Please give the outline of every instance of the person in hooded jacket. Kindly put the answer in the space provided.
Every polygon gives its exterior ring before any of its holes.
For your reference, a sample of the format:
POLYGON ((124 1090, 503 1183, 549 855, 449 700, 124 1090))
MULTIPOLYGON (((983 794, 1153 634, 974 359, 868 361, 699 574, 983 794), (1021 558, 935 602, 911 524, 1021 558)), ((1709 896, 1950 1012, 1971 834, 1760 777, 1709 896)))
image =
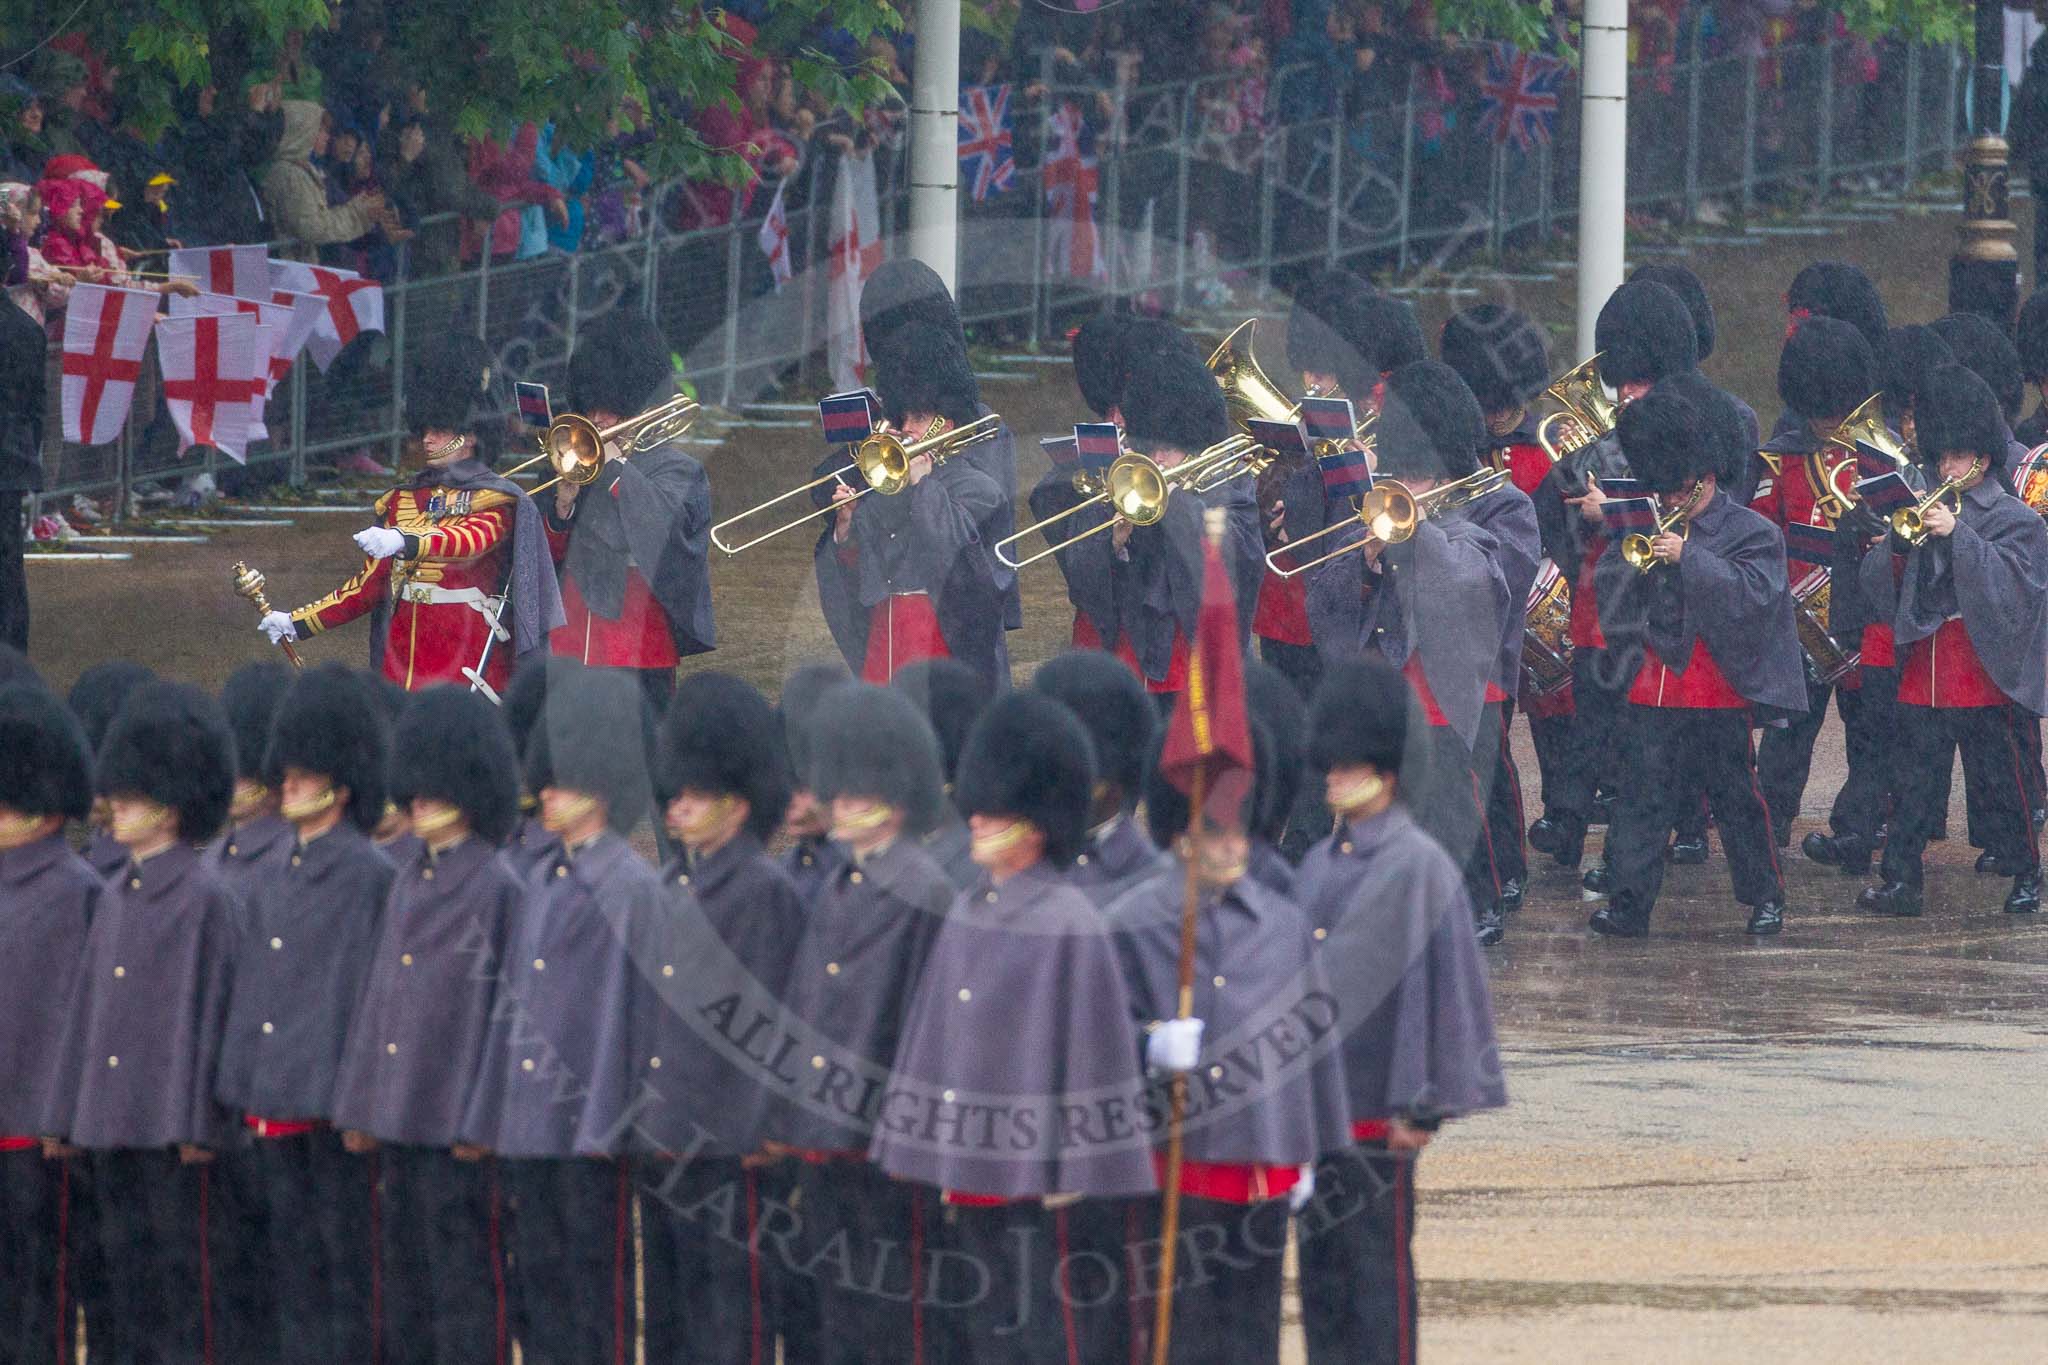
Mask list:
POLYGON ((292 259, 317 260, 320 246, 354 241, 379 224, 387 208, 380 190, 360 194, 338 205, 330 205, 324 180, 315 159, 325 154, 329 135, 324 109, 307 100, 285 100, 282 105, 283 127, 273 156, 261 171, 260 190, 270 235, 291 243, 284 250, 292 259))

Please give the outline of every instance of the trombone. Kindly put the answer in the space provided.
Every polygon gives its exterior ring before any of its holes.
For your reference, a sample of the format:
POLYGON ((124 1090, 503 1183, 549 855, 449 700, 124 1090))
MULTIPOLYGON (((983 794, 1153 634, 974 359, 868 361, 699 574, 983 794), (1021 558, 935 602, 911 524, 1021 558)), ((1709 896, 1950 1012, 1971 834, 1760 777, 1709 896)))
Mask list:
MULTIPOLYGON (((1238 433, 1170 468, 1163 468, 1149 456, 1133 452, 1120 455, 1101 478, 1099 492, 998 542, 992 548, 999 561, 1014 571, 1032 565, 1104 531, 1120 520, 1139 526, 1155 525, 1164 517, 1171 494, 1176 490, 1199 491, 1219 469, 1243 465, 1250 453, 1260 449, 1250 437, 1238 433), (1046 528, 1092 508, 1109 506, 1114 514, 1092 527, 1054 543, 1047 535, 1048 547, 1021 560, 1011 559, 1010 548, 1033 534, 1045 535, 1046 528)), ((1238 467, 1232 478, 1244 471, 1238 467)))
POLYGON ((594 483, 604 463, 604 447, 616 439, 629 455, 643 453, 680 436, 693 422, 700 404, 680 393, 657 406, 602 430, 584 414, 565 414, 553 420, 541 439, 541 452, 505 472, 506 478, 543 461, 551 465, 556 476, 530 490, 535 495, 563 481, 581 487, 594 483))
POLYGON ((835 511, 844 503, 829 502, 738 544, 727 544, 729 530, 772 508, 834 483, 846 486, 846 476, 857 472, 865 484, 850 501, 875 493, 891 497, 909 486, 909 464, 919 456, 929 456, 934 463, 942 463, 971 445, 995 438, 1001 430, 1002 417, 992 412, 962 426, 954 427, 909 443, 892 431, 876 430, 855 447, 851 461, 832 472, 748 508, 711 528, 710 537, 715 546, 730 557, 835 511))
POLYGON ((1507 471, 1484 467, 1475 473, 1417 494, 1401 482, 1390 479, 1376 483, 1361 496, 1355 514, 1267 554, 1266 565, 1279 578, 1293 578, 1323 564, 1376 543, 1382 547, 1411 540, 1422 521, 1470 503, 1499 490, 1509 482, 1507 471), (1355 525, 1365 526, 1368 535, 1308 561, 1289 566, 1282 565, 1280 557, 1355 525))
POLYGON ((1674 526, 1683 525, 1685 529, 1680 531, 1682 537, 1689 531, 1689 517, 1700 501, 1703 485, 1696 483, 1679 505, 1657 518, 1655 535, 1632 531, 1623 537, 1619 548, 1622 559, 1639 573, 1647 573, 1659 563, 1652 553, 1653 536, 1669 533, 1674 526))
POLYGON ((1920 546, 1928 540, 1925 513, 1946 500, 1952 500, 1956 512, 1960 513, 1962 490, 1983 474, 1986 462, 1980 458, 1975 460, 1963 476, 1945 481, 1914 506, 1900 508, 1892 513, 1890 521, 1892 531, 1909 545, 1920 546))

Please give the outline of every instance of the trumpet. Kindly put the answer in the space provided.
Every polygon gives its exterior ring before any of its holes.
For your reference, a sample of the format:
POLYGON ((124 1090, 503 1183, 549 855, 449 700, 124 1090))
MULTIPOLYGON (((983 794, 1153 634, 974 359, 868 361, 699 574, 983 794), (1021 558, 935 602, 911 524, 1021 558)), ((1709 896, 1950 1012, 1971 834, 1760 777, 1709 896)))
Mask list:
POLYGON ((1890 521, 1893 533, 1910 545, 1917 546, 1924 544, 1928 538, 1924 514, 1944 501, 1951 501, 1956 512, 1960 512, 1962 491, 1983 473, 1986 462, 1980 458, 1973 461, 1968 471, 1961 477, 1945 481, 1914 506, 1900 508, 1892 514, 1890 521))
POLYGON ((1411 540, 1422 521, 1468 504, 1503 488, 1510 478, 1505 470, 1485 468, 1417 495, 1406 485, 1393 479, 1378 482, 1361 497, 1354 515, 1271 551, 1266 557, 1267 567, 1279 578, 1292 578, 1353 551, 1361 551, 1376 544, 1382 547, 1411 540), (1364 525, 1367 535, 1308 561, 1286 567, 1279 557, 1356 525, 1364 525))
POLYGON ((848 474, 858 474, 865 486, 853 494, 853 501, 873 493, 891 497, 909 487, 909 464, 920 456, 928 456, 935 464, 944 462, 968 447, 998 436, 1002 419, 992 412, 964 425, 926 434, 922 439, 906 442, 901 434, 879 429, 858 444, 849 463, 827 474, 753 506, 714 526, 709 534, 714 546, 730 557, 836 511, 842 503, 829 502, 738 544, 727 543, 730 530, 763 512, 831 484, 846 485, 848 474))
POLYGON ((1222 469, 1240 465, 1230 477, 1237 477, 1248 454, 1260 449, 1248 435, 1233 435, 1169 469, 1144 454, 1126 453, 1117 457, 1099 483, 1102 490, 1069 508, 995 543, 993 549, 999 561, 1015 571, 1057 554, 1115 525, 1119 519, 1135 526, 1152 526, 1164 518, 1171 495, 1178 490, 1195 492, 1204 486, 1214 487, 1213 476, 1222 469), (1046 535, 1047 548, 1019 560, 1011 558, 1009 549, 1031 535, 1045 535, 1046 528, 1089 509, 1108 506, 1114 514, 1083 531, 1056 542, 1046 535))
POLYGON ((1559 404, 1559 409, 1544 417, 1537 426, 1537 442, 1554 463, 1601 438, 1615 426, 1620 405, 1608 397, 1598 371, 1598 353, 1558 377, 1544 391, 1544 396, 1559 404))
POLYGON ((693 422, 700 404, 680 393, 659 405, 601 430, 588 416, 568 413, 554 419, 542 437, 540 453, 504 472, 508 477, 543 461, 551 465, 556 476, 529 491, 536 494, 564 481, 582 488, 595 482, 604 462, 604 447, 616 439, 629 455, 643 453, 680 436, 693 422))
POLYGON ((1689 518, 1699 503, 1704 485, 1697 482, 1679 505, 1658 518, 1654 535, 1634 531, 1624 536, 1620 545, 1620 553, 1625 562, 1639 573, 1646 573, 1660 562, 1654 557, 1652 547, 1655 535, 1668 534, 1674 527, 1681 527, 1679 533, 1683 538, 1689 531, 1689 518))

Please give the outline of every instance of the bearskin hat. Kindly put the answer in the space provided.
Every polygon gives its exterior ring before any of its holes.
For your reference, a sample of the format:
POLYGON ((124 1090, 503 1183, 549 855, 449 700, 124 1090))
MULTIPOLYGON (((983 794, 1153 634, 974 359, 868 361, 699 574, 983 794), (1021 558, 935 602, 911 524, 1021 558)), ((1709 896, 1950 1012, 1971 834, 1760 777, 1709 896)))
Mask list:
POLYGON ((1287 360, 1292 371, 1334 374, 1346 393, 1363 400, 1378 381, 1377 351, 1369 335, 1365 303, 1375 292, 1370 285, 1347 270, 1328 270, 1312 276, 1294 296, 1287 323, 1287 360))
POLYGON ((568 366, 570 408, 579 413, 604 412, 626 418, 668 399, 674 388, 674 370, 669 343, 652 319, 635 309, 619 308, 582 326, 568 366))
POLYGON ((132 795, 148 799, 175 811, 180 840, 197 843, 212 837, 223 825, 231 802, 235 773, 232 735, 218 704, 199 689, 183 684, 150 681, 134 689, 105 733, 96 764, 94 789, 102 796, 132 795))
POLYGON ((153 670, 127 660, 112 660, 93 665, 80 674, 67 695, 66 706, 79 721, 82 730, 95 753, 99 751, 116 715, 135 690, 156 680, 153 670))
POLYGON ((237 775, 241 779, 264 781, 272 724, 281 701, 293 684, 293 670, 282 662, 270 660, 246 664, 230 676, 219 697, 234 739, 237 775))
POLYGON ((791 797, 791 780, 770 703, 750 684, 725 672, 702 672, 682 681, 660 730, 655 759, 656 792, 664 804, 685 790, 745 799, 751 806, 745 828, 758 839, 771 836, 782 820, 791 797))
POLYGON ((277 708, 264 769, 275 786, 289 767, 320 775, 349 790, 347 817, 362 830, 374 829, 384 810, 390 727, 377 696, 364 677, 338 664, 326 664, 305 673, 295 681, 277 708))
POLYGON ((1902 410, 1913 405, 1925 390, 1928 376, 1938 368, 1956 363, 1956 357, 1946 342, 1932 327, 1924 324, 1913 324, 1891 330, 1888 352, 1888 374, 1886 387, 1888 396, 1902 410))
POLYGON ((1784 343, 1777 372, 1778 395, 1788 408, 1804 420, 1837 419, 1846 416, 1878 388, 1874 359, 1866 340, 1851 324, 1828 316, 1807 319, 1784 343))
POLYGON ((1616 426, 1621 450, 1632 474, 1654 493, 1674 492, 1687 486, 1693 479, 1716 472, 1715 455, 1704 433, 1704 417, 1697 407, 1676 391, 1660 385, 1623 409, 1616 426))
POLYGON ((1428 478, 1459 477, 1475 469, 1478 451, 1487 431, 1478 402, 1454 370, 1443 363, 1423 360, 1402 367, 1389 375, 1377 425, 1378 472, 1397 479, 1406 476, 1428 478))
POLYGON ((1407 300, 1375 291, 1369 291, 1359 302, 1360 319, 1365 331, 1367 361, 1380 376, 1409 365, 1428 358, 1428 346, 1414 308, 1407 300))
POLYGON ((882 263, 861 287, 859 309, 861 328, 871 353, 893 333, 911 322, 922 322, 950 333, 964 351, 965 345, 958 308, 945 283, 931 267, 914 257, 899 257, 882 263))
POLYGON ((1122 404, 1127 440, 1140 448, 1170 447, 1192 455, 1224 439, 1230 433, 1226 401, 1219 386, 1200 361, 1181 351, 1162 351, 1133 358, 1122 404))
POLYGON ((814 713, 823 696, 834 687, 851 680, 851 674, 842 664, 814 663, 797 668, 784 682, 776 710, 792 779, 797 789, 806 790, 812 787, 811 772, 813 758, 812 725, 814 713))
POLYGON ((1934 470, 1945 453, 1966 452, 1987 457, 1993 470, 2003 465, 2007 451, 2007 429, 2001 416, 1997 397, 1982 377, 1958 363, 1937 368, 1927 376, 1927 386, 1917 399, 1914 414, 1919 458, 1925 469, 1934 470))
POLYGON ((986 709, 970 733, 961 760, 955 802, 964 813, 1014 817, 1028 820, 1044 834, 1048 859, 1066 865, 1086 847, 1095 771, 1093 751, 1086 729, 1065 705, 1038 692, 1022 691, 1005 694, 986 709))
POLYGON ((1371 655, 1328 668, 1310 707, 1308 756, 1315 769, 1326 772, 1342 766, 1369 765, 1385 773, 1399 773, 1404 762, 1408 730, 1409 687, 1397 669, 1381 658, 1371 655))
POLYGON ((1493 304, 1484 304, 1456 313, 1443 325, 1439 351, 1442 362, 1458 373, 1486 413, 1505 412, 1526 405, 1544 390, 1550 379, 1547 338, 1542 328, 1520 311, 1493 304))
POLYGON ((1861 269, 1845 262, 1828 260, 1810 263, 1796 274, 1786 293, 1786 304, 1795 328, 1808 316, 1832 317, 1849 323, 1864 335, 1874 357, 1881 357, 1889 335, 1886 309, 1874 283, 1861 269))
POLYGON ((397 725, 393 737, 389 784, 391 799, 404 805, 417 798, 440 801, 461 810, 474 834, 489 844, 501 844, 513 833, 519 818, 520 774, 518 752, 498 708, 467 688, 440 686, 418 692, 397 725))
POLYGON ((2042 288, 2031 295, 2020 310, 2017 322, 2016 349, 2020 359, 2022 374, 2028 382, 2038 384, 2048 381, 2048 288, 2042 288))
POLYGON ((1132 808, 1141 797, 1159 711, 1134 673, 1113 655, 1099 650, 1070 650, 1043 663, 1031 678, 1030 689, 1062 702, 1079 718, 1093 742, 1098 779, 1117 784, 1123 807, 1132 808))
POLYGON ((405 392, 405 419, 408 430, 417 435, 433 430, 461 433, 474 431, 489 384, 492 356, 485 344, 476 336, 453 331, 433 340, 414 361, 405 392))
POLYGON ((624 671, 573 665, 550 678, 549 701, 531 735, 525 765, 526 788, 537 795, 550 787, 585 794, 605 802, 610 827, 621 834, 631 832, 647 813, 652 791, 648 759, 654 748, 653 721, 638 682, 624 671))
POLYGON ((938 739, 912 699, 896 689, 848 682, 825 694, 815 715, 814 785, 821 800, 840 795, 878 799, 903 812, 907 832, 920 836, 936 826, 944 809, 944 780, 938 739))
POLYGON ((1615 389, 1631 383, 1653 383, 1669 375, 1695 368, 1698 362, 1696 333, 1693 319, 1679 295, 1666 286, 1650 280, 1637 280, 1621 285, 1604 304, 1596 320, 1595 341, 1601 378, 1615 389))
POLYGON ((1089 408, 1099 417, 1105 417, 1120 404, 1124 374, 1124 335, 1131 316, 1105 309, 1086 319, 1074 333, 1071 342, 1071 356, 1076 384, 1089 408))
POLYGON ((1260 789, 1253 829, 1261 836, 1276 843, 1288 824, 1301 792, 1304 738, 1307 730, 1307 710, 1295 685, 1278 670, 1259 661, 1247 659, 1244 674, 1247 704, 1254 721, 1264 730, 1273 761, 1269 776, 1264 761, 1259 764, 1260 789))
POLYGON ((23 815, 84 819, 92 805, 92 760, 78 721, 41 686, 13 681, 0 686, 0 803, 23 815))
POLYGON ((890 421, 900 424, 909 413, 938 413, 958 425, 974 421, 979 414, 979 394, 971 363, 957 329, 951 330, 912 320, 870 345, 874 388, 890 421))
POLYGON ((907 697, 921 710, 938 742, 945 782, 950 787, 957 775, 960 756, 969 730, 995 693, 982 674, 960 661, 948 658, 932 658, 898 669, 889 684, 907 697))
POLYGON ((1703 363, 1712 355, 1717 339, 1715 314, 1703 284, 1695 273, 1685 266, 1672 262, 1648 264, 1640 267, 1628 277, 1629 281, 1646 280, 1661 284, 1672 290, 1685 306, 1694 323, 1697 362, 1703 363))
POLYGON ((1974 372, 1986 382, 1997 400, 2007 423, 2017 420, 2025 400, 2025 381, 2019 356, 2011 339, 1990 320, 1976 313, 1955 313, 1929 324, 1949 347, 1957 363, 1974 372))
POLYGON ((40 673, 24 653, 10 645, 0 644, 0 685, 19 683, 47 689, 47 685, 40 673))
POLYGON ((1735 399, 1714 384, 1698 369, 1660 381, 1654 390, 1676 395, 1692 405, 1699 417, 1709 468, 1724 488, 1735 485, 1745 476, 1755 449, 1752 434, 1735 399))

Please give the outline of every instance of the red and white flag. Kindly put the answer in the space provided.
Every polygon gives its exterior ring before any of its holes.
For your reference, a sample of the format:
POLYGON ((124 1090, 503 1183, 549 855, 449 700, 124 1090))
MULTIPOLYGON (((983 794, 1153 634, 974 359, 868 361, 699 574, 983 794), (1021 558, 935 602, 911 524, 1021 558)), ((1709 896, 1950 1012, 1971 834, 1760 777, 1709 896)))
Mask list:
MULTIPOLYGON (((276 353, 284 358, 287 368, 308 345, 327 313, 327 301, 318 295, 302 294, 280 289, 272 291, 272 304, 290 309, 290 318, 283 336, 278 343, 276 353)), ((331 362, 333 352, 328 355, 331 362)))
POLYGON ((270 435, 264 417, 268 397, 282 373, 288 372, 291 362, 288 358, 282 361, 281 367, 274 348, 281 344, 282 332, 280 327, 259 321, 253 329, 255 354, 259 357, 269 356, 269 376, 260 378, 252 387, 246 440, 251 443, 269 439, 270 435))
POLYGON ((285 303, 266 302, 211 293, 201 293, 195 296, 171 296, 169 312, 172 317, 241 313, 254 317, 263 330, 260 353, 265 360, 265 397, 274 392, 276 385, 288 375, 298 349, 302 346, 328 305, 319 296, 282 294, 285 303))
POLYGON ((869 356, 859 327, 859 302, 864 282, 882 262, 883 251, 879 235, 879 209, 875 167, 870 157, 841 156, 831 202, 828 248, 827 353, 835 391, 848 391, 861 387, 869 356))
POLYGON ((758 243, 768 262, 776 291, 780 292, 783 286, 793 275, 790 253, 790 226, 785 207, 785 193, 786 181, 779 181, 771 206, 758 233, 758 243))
POLYGON ((1107 279, 1107 254, 1100 249, 1095 213, 1099 174, 1094 135, 1077 103, 1064 102, 1048 122, 1054 145, 1045 158, 1041 172, 1047 203, 1048 271, 1078 279, 1107 279))
POLYGON ((114 440, 126 422, 156 312, 158 294, 82 283, 72 290, 63 332, 61 402, 64 440, 87 445, 99 445, 114 440))
POLYGON ((258 353, 258 320, 240 312, 163 319, 157 326, 158 354, 166 405, 181 438, 180 452, 193 445, 210 445, 240 462, 245 459, 252 402, 261 394, 267 357, 258 353))
POLYGON ((169 254, 168 271, 174 276, 190 276, 203 291, 255 300, 266 300, 272 287, 271 264, 262 244, 172 249, 169 254))
POLYGON ((345 269, 301 263, 272 261, 271 266, 271 288, 322 297, 327 308, 306 344, 319 368, 324 372, 340 350, 365 331, 384 331, 384 302, 382 286, 345 269))

